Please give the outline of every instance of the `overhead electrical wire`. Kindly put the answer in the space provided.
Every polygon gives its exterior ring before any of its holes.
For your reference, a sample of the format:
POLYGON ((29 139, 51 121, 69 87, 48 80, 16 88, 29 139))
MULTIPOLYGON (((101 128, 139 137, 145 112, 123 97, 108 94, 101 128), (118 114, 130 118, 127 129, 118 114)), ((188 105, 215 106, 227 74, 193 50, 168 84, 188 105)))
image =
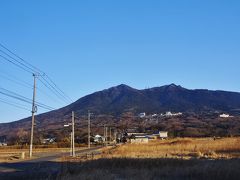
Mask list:
MULTIPOLYGON (((33 88, 32 85, 13 76, 8 74, 6 75, 5 73, 1 73, 0 71, 0 78, 2 78, 9 81, 13 83, 15 83, 29 89, 32 89, 33 88)), ((52 99, 55 103, 56 99, 51 96, 47 93, 38 87, 35 88, 39 91, 39 92, 43 94, 50 99, 52 99)))
POLYGON ((7 76, 3 74, 2 75, 0 71, 0 78, 2 78, 9 81, 13 83, 15 83, 22 86, 27 88, 31 88, 32 90, 32 85, 29 84, 25 82, 15 78, 13 78, 9 76, 7 76))
POLYGON ((0 57, 9 62, 16 66, 29 73, 32 74, 32 72, 27 69, 23 67, 17 63, 9 59, 4 56, 0 55, 0 57))
MULTIPOLYGON (((46 82, 48 82, 48 84, 51 84, 47 81, 47 79, 54 85, 51 85, 52 90, 53 89, 59 94, 70 102, 73 102, 72 99, 61 90, 48 75, 38 68, 32 65, 22 58, 14 53, 10 50, 0 43, 0 46, 16 57, 20 59, 23 63, 19 62, 19 60, 17 60, 16 59, 12 57, 12 59, 16 60, 16 62, 17 62, 22 65, 26 68, 27 68, 33 72, 40 74, 42 75, 38 77, 42 77, 46 82), (23 64, 24 63, 26 64, 23 64)), ((10 56, 9 54, 5 53, 3 54, 8 54, 6 55, 10 56)))
POLYGON ((56 90, 50 83, 43 78, 41 79, 39 78, 38 80, 47 88, 60 99, 64 102, 67 103, 69 102, 66 100, 66 98, 65 98, 57 91, 56 90))
POLYGON ((0 46, 16 57, 26 64, 27 64, 29 68, 30 65, 31 69, 35 69, 36 72, 40 73, 40 72, 44 74, 45 73, 38 68, 34 66, 19 56, 13 52, 5 46, 4 45, 0 43, 0 46))
MULTIPOLYGON (((32 100, 28 98, 23 96, 11 91, 4 88, 0 87, 0 94, 2 94, 9 97, 16 99, 23 102, 31 104, 32 102, 32 100)), ((36 105, 44 109, 49 110, 53 110, 55 109, 51 107, 42 103, 36 101, 36 105)))
POLYGON ((0 98, 0 102, 7 104, 11 106, 25 110, 30 111, 29 109, 24 106, 19 104, 15 102, 11 102, 8 100, 7 100, 0 98))
POLYGON ((35 71, 35 70, 26 65, 15 58, 14 58, 10 55, 0 49, 0 53, 1 52, 9 58, 10 58, 16 62, 21 66, 25 68, 25 69, 29 69, 27 70, 31 72, 31 73, 35 71))
POLYGON ((25 60, 10 50, 2 44, 0 42, 0 47, 2 47, 5 51, 4 51, 0 49, 0 53, 1 52, 5 55, 4 57, 1 53, 0 56, 1 58, 20 68, 25 71, 32 74, 36 74, 38 75, 37 77, 40 82, 56 96, 62 101, 66 103, 71 103, 73 102, 71 98, 59 88, 56 84, 48 75, 38 68, 29 63, 25 60), (6 50, 8 52, 5 52, 6 50), (6 56, 8 57, 5 57, 6 56))
POLYGON ((57 83, 54 83, 54 82, 47 74, 46 77, 51 83, 52 81, 52 83, 58 90, 59 91, 63 94, 66 98, 67 99, 71 102, 73 102, 73 100, 64 92, 55 84, 57 83))

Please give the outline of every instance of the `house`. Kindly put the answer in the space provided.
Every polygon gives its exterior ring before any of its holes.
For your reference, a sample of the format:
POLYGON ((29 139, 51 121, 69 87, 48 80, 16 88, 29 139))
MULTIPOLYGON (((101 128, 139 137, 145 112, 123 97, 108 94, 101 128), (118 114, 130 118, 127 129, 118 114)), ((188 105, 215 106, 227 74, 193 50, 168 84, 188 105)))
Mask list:
POLYGON ((46 138, 42 140, 42 144, 51 144, 55 142, 56 140, 56 138, 46 138))
POLYGON ((139 113, 138 115, 140 118, 144 118, 146 115, 146 113, 144 111, 143 113, 139 113))
POLYGON ((94 141, 95 143, 99 143, 103 142, 104 138, 100 135, 95 135, 94 137, 94 141))
POLYGON ((224 114, 224 113, 218 116, 221 118, 225 118, 234 117, 229 115, 230 114, 224 114))
POLYGON ((152 135, 147 135, 149 138, 149 140, 155 140, 159 138, 159 134, 150 134, 152 135))
POLYGON ((127 132, 127 137, 136 136, 142 136, 146 135, 146 133, 142 133, 134 132, 127 132))
POLYGON ((152 117, 157 117, 159 115, 155 114, 152 114, 152 117))
POLYGON ((165 139, 168 138, 168 132, 166 131, 161 131, 160 130, 159 135, 161 139, 165 139))
POLYGON ((175 113, 173 113, 169 111, 170 112, 166 112, 165 116, 167 117, 176 116, 181 116, 183 114, 181 112, 175 113))
POLYGON ((7 143, 1 142, 0 141, 0 146, 7 146, 7 143))
POLYGON ((149 137, 147 136, 135 136, 130 139, 130 143, 148 143, 149 141, 149 137))

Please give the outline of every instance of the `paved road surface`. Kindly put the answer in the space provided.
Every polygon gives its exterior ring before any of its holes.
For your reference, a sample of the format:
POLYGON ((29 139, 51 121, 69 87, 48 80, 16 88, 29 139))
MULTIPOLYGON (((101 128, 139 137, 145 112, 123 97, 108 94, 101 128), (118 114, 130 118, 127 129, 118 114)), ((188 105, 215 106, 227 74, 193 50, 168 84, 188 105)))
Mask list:
MULTIPOLYGON (((28 160, 20 161, 23 162, 40 162, 53 161, 63 156, 69 156, 70 154, 70 152, 66 152, 62 153, 50 153, 50 155, 48 156, 44 155, 43 157, 36 158, 28 160)), ((94 147, 90 149, 84 149, 78 150, 76 151, 76 155, 84 154, 94 152, 102 148, 103 147, 94 147)))
MULTIPOLYGON (((56 179, 56 177, 62 169, 67 163, 63 162, 58 162, 55 160, 63 156, 69 156, 69 152, 65 152, 63 153, 56 153, 52 154, 52 153, 48 156, 40 157, 35 159, 19 161, 19 162, 4 163, 0 163, 0 180, 6 180, 10 179, 10 180, 14 179, 15 180, 42 179, 56 179)), ((79 155, 89 153, 96 152, 102 148, 103 147, 93 147, 95 148, 88 149, 84 149, 76 151, 76 155, 79 155)), ((77 165, 77 162, 72 164, 77 165)))

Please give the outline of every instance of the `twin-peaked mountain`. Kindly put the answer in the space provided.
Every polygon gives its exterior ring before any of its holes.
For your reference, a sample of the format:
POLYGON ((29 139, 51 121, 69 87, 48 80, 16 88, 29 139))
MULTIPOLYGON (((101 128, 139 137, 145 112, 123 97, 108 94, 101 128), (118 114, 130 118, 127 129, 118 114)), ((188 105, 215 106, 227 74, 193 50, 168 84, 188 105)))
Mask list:
MULTIPOLYGON (((193 112, 197 114, 204 112, 211 112, 238 113, 240 110, 240 93, 221 91, 199 90, 190 90, 174 84, 141 90, 135 89, 123 84, 118 86, 114 87, 88 95, 67 106, 60 109, 39 115, 36 117, 39 129, 60 129, 63 127, 63 123, 69 121, 72 111, 74 111, 79 115, 86 115, 89 110, 96 115, 111 115, 114 117, 120 117, 123 113, 130 112, 136 115, 141 112, 145 112, 148 114, 163 113, 167 111, 178 112, 193 112)), ((20 128, 29 129, 31 126, 31 118, 27 118, 25 119, 13 122, 0 124, 0 135, 5 134, 20 128)))
POLYGON ((184 112, 191 112, 214 111, 220 111, 227 112, 236 110, 240 110, 240 93, 221 91, 199 90, 189 90, 177 85, 173 84, 160 87, 152 88, 141 90, 135 89, 123 84, 121 85, 91 94, 82 98, 70 105, 62 109, 63 111, 67 110, 71 111, 75 111, 81 114, 86 114, 87 110, 91 110, 97 114, 103 114, 120 115, 125 112, 130 112, 137 113, 141 112, 152 113, 158 113, 167 111, 184 112))

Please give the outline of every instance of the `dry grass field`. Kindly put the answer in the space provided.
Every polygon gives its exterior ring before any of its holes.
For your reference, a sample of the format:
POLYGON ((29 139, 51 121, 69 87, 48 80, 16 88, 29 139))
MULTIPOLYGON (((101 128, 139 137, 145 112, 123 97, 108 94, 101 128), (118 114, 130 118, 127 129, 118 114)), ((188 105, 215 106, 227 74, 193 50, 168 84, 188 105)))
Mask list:
POLYGON ((58 179, 64 179, 62 180, 73 179, 131 179, 135 180, 144 179, 220 179, 239 179, 240 175, 240 138, 224 138, 220 139, 206 138, 199 138, 195 139, 189 138, 178 138, 180 139, 161 140, 157 140, 144 144, 131 144, 121 145, 114 148, 106 148, 101 155, 96 156, 94 160, 85 161, 78 159, 73 159, 69 162, 63 164, 61 173, 58 174, 58 179))
MULTIPOLYGON (((28 158, 29 149, 23 148, 25 149, 20 149, 13 146, 14 147, 9 146, 11 147, 1 147, 0 150, 0 163, 6 162, 10 162, 17 161, 21 160, 22 156, 21 158, 23 151, 25 154, 25 158, 28 158)), ((69 148, 34 148, 33 151, 33 158, 43 157, 49 155, 59 153, 69 152, 69 148)), ((85 148, 84 147, 82 148, 76 148, 76 150, 80 150, 85 148)))
POLYGON ((21 179, 25 180, 30 179, 47 179, 70 180, 80 179, 97 180, 101 179, 106 180, 122 180, 126 179, 135 180, 149 180, 161 179, 172 180, 194 179, 201 180, 215 179, 222 180, 238 180, 240 176, 240 138, 223 138, 219 139, 207 138, 176 138, 178 139, 160 140, 155 140, 145 144, 126 144, 113 147, 109 147, 103 148, 102 153, 97 155, 93 158, 86 159, 81 156, 74 158, 61 157, 61 161, 55 162, 49 162, 33 164, 24 164, 27 166, 26 171, 21 171, 14 174, 8 174, 3 177, 6 179, 21 179))
POLYGON ((218 159, 225 159, 240 158, 240 138, 224 138, 220 139, 206 138, 195 138, 197 139, 189 138, 177 138, 179 139, 161 140, 153 140, 146 144, 127 144, 116 148, 112 150, 106 150, 102 156, 105 158, 176 158, 187 159, 195 158, 218 159))

